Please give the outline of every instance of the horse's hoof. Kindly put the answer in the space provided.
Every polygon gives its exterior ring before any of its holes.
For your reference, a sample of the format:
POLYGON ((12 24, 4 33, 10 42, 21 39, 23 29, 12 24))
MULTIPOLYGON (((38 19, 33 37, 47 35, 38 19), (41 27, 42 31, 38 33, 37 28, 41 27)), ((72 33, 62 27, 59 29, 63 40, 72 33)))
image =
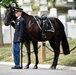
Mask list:
POLYGON ((56 69, 56 66, 51 66, 51 69, 56 69))
POLYGON ((38 69, 38 67, 36 66, 34 66, 33 69, 38 69))
POLYGON ((24 69, 28 69, 30 67, 26 65, 24 68, 24 69))

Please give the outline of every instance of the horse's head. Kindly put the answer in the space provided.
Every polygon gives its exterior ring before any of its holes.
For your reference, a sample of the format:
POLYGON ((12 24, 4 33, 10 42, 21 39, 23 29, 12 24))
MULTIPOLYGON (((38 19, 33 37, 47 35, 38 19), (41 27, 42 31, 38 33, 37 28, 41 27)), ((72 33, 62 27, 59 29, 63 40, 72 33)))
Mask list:
POLYGON ((10 6, 6 8, 5 16, 4 21, 5 25, 8 26, 14 18, 15 16, 15 8, 10 6))

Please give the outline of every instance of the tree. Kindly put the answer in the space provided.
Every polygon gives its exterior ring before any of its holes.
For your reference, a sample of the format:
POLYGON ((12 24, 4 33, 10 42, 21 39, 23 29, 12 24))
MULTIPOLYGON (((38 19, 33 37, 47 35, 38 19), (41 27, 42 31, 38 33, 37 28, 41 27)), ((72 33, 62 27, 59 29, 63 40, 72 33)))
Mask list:
POLYGON ((3 40, 2 29, 1 17, 1 6, 0 8, 0 46, 4 45, 3 44, 3 40))
POLYGON ((2 0, 0 4, 1 6, 6 7, 7 5, 7 7, 13 3, 15 3, 18 8, 18 4, 17 0, 2 0))
POLYGON ((75 4, 75 8, 76 6, 76 0, 74 0, 75 4))
MULTIPOLYGON (((1 5, 0 7, 0 46, 4 45, 3 44, 3 40, 2 29, 1 17, 1 5)), ((0 0, 1 3, 2 0, 0 0)))
POLYGON ((55 7, 56 0, 52 0, 52 7, 55 7))

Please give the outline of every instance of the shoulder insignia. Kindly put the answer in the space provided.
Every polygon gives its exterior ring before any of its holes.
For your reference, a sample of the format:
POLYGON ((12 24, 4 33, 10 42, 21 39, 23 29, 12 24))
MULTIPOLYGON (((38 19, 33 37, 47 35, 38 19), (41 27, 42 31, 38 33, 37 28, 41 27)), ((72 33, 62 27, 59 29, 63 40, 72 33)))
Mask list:
POLYGON ((17 25, 19 25, 19 22, 17 22, 17 25))

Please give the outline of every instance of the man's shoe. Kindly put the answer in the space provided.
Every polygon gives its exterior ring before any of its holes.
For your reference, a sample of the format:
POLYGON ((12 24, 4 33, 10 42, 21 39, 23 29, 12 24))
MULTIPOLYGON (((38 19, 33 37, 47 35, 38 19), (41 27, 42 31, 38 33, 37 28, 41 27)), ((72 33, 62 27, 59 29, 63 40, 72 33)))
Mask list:
POLYGON ((15 66, 10 69, 22 69, 22 67, 17 67, 15 66))

